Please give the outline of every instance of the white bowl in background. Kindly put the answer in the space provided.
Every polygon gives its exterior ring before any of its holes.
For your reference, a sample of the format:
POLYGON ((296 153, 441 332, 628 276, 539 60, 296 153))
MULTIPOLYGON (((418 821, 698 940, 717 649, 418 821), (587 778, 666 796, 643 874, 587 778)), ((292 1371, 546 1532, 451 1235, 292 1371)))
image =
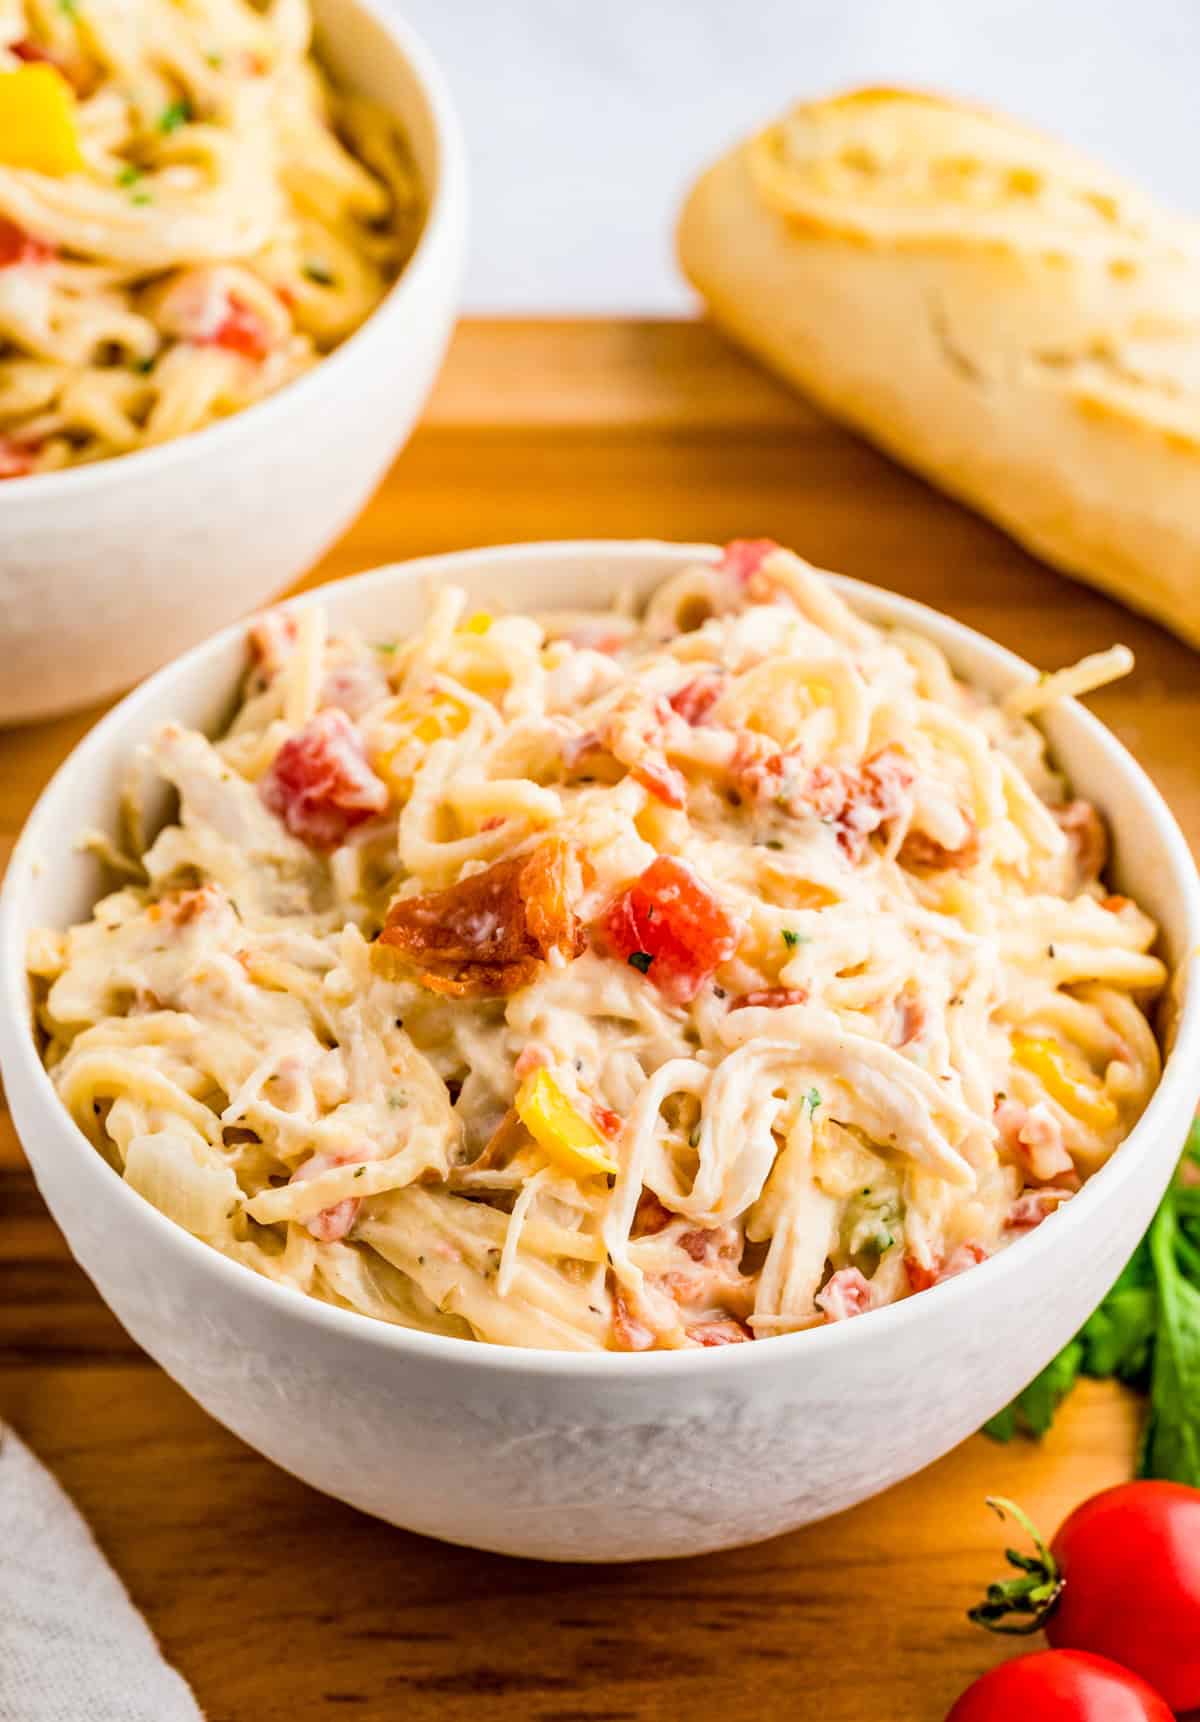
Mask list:
MULTIPOLYGON (((316 1301, 260 1277, 179 1229, 120 1180, 71 1122, 41 1064, 31 1028, 23 959, 28 930, 87 917, 101 884, 95 860, 71 847, 81 827, 114 829, 117 788, 133 748, 167 717, 213 729, 228 718, 246 658, 242 629, 229 628, 153 678, 110 713, 75 750, 43 794, 17 846, 0 902, 0 1049, 10 1106, 41 1190, 76 1257, 131 1335, 218 1420, 297 1477, 370 1513, 441 1539, 527 1556, 597 1561, 690 1554, 762 1539, 848 1507, 934 1460, 996 1412, 1068 1340, 1107 1290, 1147 1224, 1172 1172, 1200 1085, 1200 884, 1185 842, 1156 789, 1113 737, 1077 703, 1067 702, 1045 719, 1053 749, 1079 792, 1097 801, 1112 825, 1116 881, 1161 922, 1165 955, 1188 983, 1174 1048, 1144 1116, 1110 1161, 1061 1212, 997 1257, 921 1295, 851 1321, 733 1348, 627 1355, 514 1350, 402 1330, 316 1301)), ((454 579, 487 608, 600 604, 630 579, 643 592, 711 547, 604 542, 484 549, 391 567, 302 596, 291 607, 325 603, 334 624, 391 634, 418 624, 427 576, 454 579)), ((1033 674, 1012 654, 923 606, 848 579, 836 586, 863 614, 928 634, 964 676, 997 694, 1033 674)))
POLYGON ((383 0, 312 0, 320 51, 337 78, 394 112, 406 131, 429 203, 419 243, 396 283, 362 326, 307 374, 246 410, 171 443, 75 468, 0 482, 0 726, 81 708, 134 682, 234 617, 253 609, 310 566, 355 517, 413 427, 439 367, 456 313, 466 228, 465 150, 451 100, 430 51, 383 0))

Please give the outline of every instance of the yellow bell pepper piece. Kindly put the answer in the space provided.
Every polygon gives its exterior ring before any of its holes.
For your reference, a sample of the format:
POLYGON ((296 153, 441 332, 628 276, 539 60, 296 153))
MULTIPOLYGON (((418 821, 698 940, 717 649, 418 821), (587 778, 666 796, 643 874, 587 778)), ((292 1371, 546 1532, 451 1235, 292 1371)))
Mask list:
POLYGON ((388 722, 399 726, 404 733, 388 747, 377 752, 372 761, 373 768, 384 780, 395 795, 403 799, 411 791, 411 777, 404 771, 400 762, 409 754, 413 741, 427 747, 439 739, 460 735, 468 725, 470 714, 466 704, 449 694, 436 690, 427 700, 417 703, 414 699, 403 697, 395 702, 387 714, 388 722))
POLYGON ((1038 1077, 1047 1093, 1069 1112, 1089 1127, 1102 1131, 1112 1128, 1118 1121, 1118 1107, 1090 1074, 1084 1074, 1077 1061, 1071 1061, 1057 1042, 1045 1038, 1015 1035, 1012 1044, 1013 1058, 1038 1077))
POLYGON ((75 93, 59 71, 46 63, 30 63, 0 74, 0 165, 58 176, 73 172, 85 166, 79 143, 75 93))
POLYGON ((604 1137, 572 1104, 548 1070, 541 1066, 523 1080, 517 1092, 515 1104, 518 1115, 525 1127, 550 1160, 573 1176, 614 1175, 620 1168, 604 1151, 604 1137))
POLYGON ((459 631, 466 634, 481 635, 488 633, 494 619, 490 612, 480 611, 471 615, 462 625, 459 631))

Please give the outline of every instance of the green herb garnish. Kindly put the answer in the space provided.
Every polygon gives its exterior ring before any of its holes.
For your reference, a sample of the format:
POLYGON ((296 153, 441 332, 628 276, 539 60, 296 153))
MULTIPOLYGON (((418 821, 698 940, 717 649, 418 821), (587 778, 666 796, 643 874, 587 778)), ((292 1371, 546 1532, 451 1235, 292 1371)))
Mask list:
POLYGON ((133 164, 126 164, 117 175, 116 180, 117 185, 126 188, 136 185, 143 176, 143 170, 133 164))
POLYGON ((140 206, 150 205, 154 200, 148 191, 136 191, 132 195, 130 200, 132 204, 140 206))
POLYGON ((149 374, 152 370, 156 361, 154 355, 132 361, 132 369, 138 373, 144 375, 149 374))
POLYGON ((159 116, 158 125, 159 131, 169 135, 190 121, 192 117, 190 105, 185 99, 179 99, 170 103, 159 116))
POLYGON ((782 940, 789 949, 794 949, 798 944, 810 942, 808 936, 791 929, 782 929, 782 940))
POLYGON ((335 284, 335 277, 331 269, 324 263, 318 259, 306 259, 302 267, 302 271, 305 277, 316 284, 324 286, 331 286, 335 284))
POLYGON ((353 1174, 354 1180, 359 1178, 365 1173, 365 1166, 359 1166, 353 1174))
POLYGON ((631 952, 627 959, 628 963, 644 975, 648 972, 653 960, 652 954, 641 950, 631 952))
POLYGON ((74 20, 78 17, 79 4, 79 0, 58 0, 58 9, 67 18, 74 20))
POLYGON ((810 1114, 810 1118, 814 1116, 816 1111, 822 1103, 822 1098, 819 1090, 814 1086, 808 1092, 804 1098, 804 1103, 808 1106, 810 1114))
POLYGON ((1200 1124, 1193 1123, 1176 1177, 1144 1238, 1105 1299, 1077 1335, 1010 1405, 984 1425, 984 1432, 1002 1442, 1019 1432, 1037 1437, 1049 1430, 1057 1410, 1080 1377, 1113 1378, 1149 1393, 1149 1411, 1140 1449, 1137 1474, 1200 1486, 1200 1184, 1194 1181, 1200 1169, 1200 1124))

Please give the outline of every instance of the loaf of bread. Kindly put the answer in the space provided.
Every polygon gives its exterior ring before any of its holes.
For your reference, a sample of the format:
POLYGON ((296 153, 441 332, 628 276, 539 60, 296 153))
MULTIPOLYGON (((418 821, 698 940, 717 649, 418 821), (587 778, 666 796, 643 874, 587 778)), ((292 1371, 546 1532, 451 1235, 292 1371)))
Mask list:
POLYGON ((1094 583, 1200 646, 1200 228, 1161 209, 1105 170, 1004 117, 912 91, 867 89, 800 107, 717 162, 694 186, 682 214, 678 239, 682 266, 722 326, 835 415, 994 520, 1053 565, 1094 583))

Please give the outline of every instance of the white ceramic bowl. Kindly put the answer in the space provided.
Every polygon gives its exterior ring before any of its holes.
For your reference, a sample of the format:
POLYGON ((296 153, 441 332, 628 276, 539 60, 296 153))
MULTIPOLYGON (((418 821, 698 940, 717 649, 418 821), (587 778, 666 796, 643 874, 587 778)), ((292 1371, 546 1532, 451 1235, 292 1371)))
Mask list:
POLYGON ((0 482, 0 726, 77 709, 130 684, 236 616, 250 611, 313 563, 357 514, 417 420, 442 357, 456 311, 466 226, 465 156, 459 126, 440 73, 427 48, 383 0, 313 0, 320 49, 339 80, 379 101, 404 124, 429 200, 427 222, 414 254, 396 284, 363 326, 305 376, 240 414, 168 444, 79 468, 0 482))
MULTIPOLYGON (((1117 880, 1161 921, 1167 957, 1193 969, 1175 1048, 1144 1117, 1107 1166, 1058 1214, 1000 1256, 922 1295, 852 1321, 744 1346, 670 1353, 571 1355, 504 1349, 401 1330, 315 1302, 259 1277, 181 1231, 124 1184, 72 1125, 41 1066, 30 1030, 22 951, 29 928, 86 917, 98 890, 94 863, 71 848, 81 826, 112 827, 116 787, 133 747, 167 716, 210 727, 226 719, 245 656, 241 629, 228 629, 152 679, 109 714, 66 762, 39 802, 16 849, 0 905, 0 1044, 10 1105, 43 1194, 78 1260, 127 1329, 209 1412, 266 1455, 314 1486, 400 1525, 450 1540, 528 1556, 595 1561, 692 1553, 757 1540, 837 1511, 919 1469, 965 1437, 1029 1380, 1085 1319, 1122 1267, 1164 1191, 1200 1088, 1200 886, 1180 830, 1143 772, 1094 718, 1071 702, 1046 724, 1059 760, 1112 822, 1117 880)), ((710 549, 649 543, 596 543, 490 549, 395 566, 303 596, 295 605, 324 602, 337 624, 394 632, 418 622, 426 575, 453 577, 482 605, 526 608, 601 602, 631 577, 642 590, 710 549)), ((1032 674, 1013 655, 925 608, 850 580, 837 585, 867 615, 927 633, 969 679, 998 692, 1032 674)))

